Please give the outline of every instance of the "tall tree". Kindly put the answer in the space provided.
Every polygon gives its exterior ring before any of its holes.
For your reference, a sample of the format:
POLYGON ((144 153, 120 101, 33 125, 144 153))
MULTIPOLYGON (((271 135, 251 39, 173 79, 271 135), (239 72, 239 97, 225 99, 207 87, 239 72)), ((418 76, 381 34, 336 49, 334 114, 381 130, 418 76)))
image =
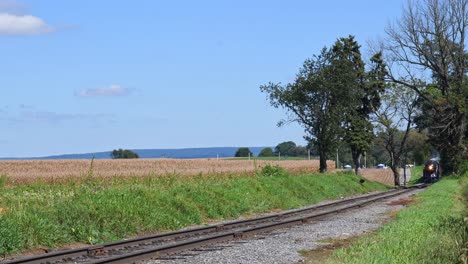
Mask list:
POLYGON ((304 127, 306 134, 304 138, 316 146, 320 157, 320 171, 323 172, 327 170, 326 160, 336 149, 339 142, 344 139, 351 148, 356 169, 360 168, 360 158, 365 151, 369 149, 373 134, 373 128, 368 116, 380 106, 380 94, 384 88, 385 65, 383 63, 381 52, 372 57, 370 71, 366 73, 364 63, 361 58, 360 47, 352 35, 346 38, 339 38, 330 49, 324 48, 321 54, 310 59, 306 60, 295 81, 285 86, 271 83, 260 87, 262 91, 267 93, 273 106, 286 108, 290 113, 288 121, 296 121, 304 127))
POLYGON ((267 94, 272 106, 286 108, 290 114, 287 120, 280 121, 278 125, 282 125, 288 122, 298 122, 304 129, 306 134, 305 139, 313 143, 317 148, 320 158, 320 172, 327 172, 327 167, 326 160, 334 149, 341 130, 340 125, 340 99, 339 91, 333 80, 333 72, 330 66, 330 50, 324 47, 320 54, 306 60, 296 77, 294 82, 284 85, 277 83, 269 83, 260 87, 261 91, 267 94))
POLYGON ((432 150, 433 150, 431 145, 427 143, 427 131, 423 130, 424 131, 419 131, 413 128, 409 133, 407 141, 408 157, 412 163, 413 162, 418 165, 423 165, 430 157, 432 150))
POLYGON ((468 80, 466 76, 468 64, 467 56, 465 50, 466 31, 468 24, 468 0, 415 0, 408 2, 401 18, 386 29, 388 37, 385 46, 389 59, 390 78, 394 82, 417 92, 423 101, 423 110, 425 122, 419 123, 428 129, 429 135, 429 140, 441 154, 443 168, 445 172, 456 172, 461 162, 468 159, 467 148, 468 80))
POLYGON ((398 187, 400 184, 399 169, 402 164, 402 159, 407 151, 407 141, 411 128, 414 123, 414 119, 417 113, 417 107, 418 95, 412 90, 405 89, 402 85, 393 85, 388 87, 382 98, 384 102, 382 106, 375 114, 375 121, 378 134, 382 141, 390 157, 390 167, 394 176, 394 184, 398 187))
POLYGON ((350 147, 356 175, 361 165, 361 158, 370 148, 371 143, 374 136, 373 130, 373 126, 370 120, 370 114, 376 111, 380 106, 380 96, 383 92, 385 88, 385 78, 386 72, 385 65, 382 58, 382 53, 376 53, 371 59, 370 68, 369 72, 365 72, 365 65, 361 57, 360 46, 352 35, 347 38, 340 38, 333 47, 332 52, 332 65, 335 65, 336 75, 340 77, 339 84, 346 98, 343 102, 344 110, 344 119, 343 123, 344 131, 344 139, 350 147))

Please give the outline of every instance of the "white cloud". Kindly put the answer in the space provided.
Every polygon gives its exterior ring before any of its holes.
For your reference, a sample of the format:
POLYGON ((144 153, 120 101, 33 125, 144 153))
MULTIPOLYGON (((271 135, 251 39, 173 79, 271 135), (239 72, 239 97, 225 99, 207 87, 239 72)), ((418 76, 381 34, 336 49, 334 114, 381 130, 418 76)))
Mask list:
POLYGON ((0 13, 0 35, 32 35, 48 33, 53 31, 53 28, 43 21, 41 18, 29 15, 17 15, 6 13, 0 13))
POLYGON ((132 90, 128 88, 123 87, 119 85, 113 84, 108 87, 91 89, 87 89, 76 92, 75 95, 81 97, 104 97, 121 96, 125 96, 130 94, 132 90))

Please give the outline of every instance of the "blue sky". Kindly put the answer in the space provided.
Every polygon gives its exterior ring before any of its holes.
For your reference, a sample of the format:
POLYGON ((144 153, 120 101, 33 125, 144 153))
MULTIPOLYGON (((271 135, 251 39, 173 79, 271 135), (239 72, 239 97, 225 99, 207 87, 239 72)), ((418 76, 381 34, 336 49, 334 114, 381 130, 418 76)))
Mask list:
POLYGON ((114 1, 100 0, 60 1, 50 0, 32 1, 0 0, 0 87, 2 94, 0 104, 0 157, 39 156, 56 154, 104 151, 116 148, 175 148, 229 146, 273 146, 283 141, 292 140, 299 144, 304 144, 302 127, 294 124, 279 128, 275 124, 285 116, 285 110, 272 108, 258 87, 269 82, 291 82, 305 59, 319 52, 322 47, 331 46, 337 38, 351 34, 356 36, 366 54, 367 41, 384 36, 385 25, 399 16, 404 0, 322 1, 114 1))

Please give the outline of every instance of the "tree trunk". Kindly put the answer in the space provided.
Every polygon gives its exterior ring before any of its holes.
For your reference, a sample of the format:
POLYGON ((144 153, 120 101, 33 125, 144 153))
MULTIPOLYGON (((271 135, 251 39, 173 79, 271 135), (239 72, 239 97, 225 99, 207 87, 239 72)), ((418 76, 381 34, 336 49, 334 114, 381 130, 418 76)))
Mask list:
POLYGON ((400 186, 399 170, 398 170, 397 166, 391 166, 391 169, 393 173, 394 177, 394 182, 395 186, 400 186))
POLYGON ((352 150, 352 155, 353 161, 355 168, 355 174, 358 175, 360 166, 361 166, 361 162, 360 164, 362 154, 360 153, 356 150, 352 150))
POLYGON ((399 172, 398 167, 399 156, 395 155, 394 151, 390 151, 389 149, 391 159, 391 163, 390 167, 393 173, 394 179, 394 185, 396 186, 400 186, 399 172))
POLYGON ((320 158, 320 173, 324 173, 327 172, 327 165, 326 161, 327 159, 326 154, 322 151, 319 152, 320 158))

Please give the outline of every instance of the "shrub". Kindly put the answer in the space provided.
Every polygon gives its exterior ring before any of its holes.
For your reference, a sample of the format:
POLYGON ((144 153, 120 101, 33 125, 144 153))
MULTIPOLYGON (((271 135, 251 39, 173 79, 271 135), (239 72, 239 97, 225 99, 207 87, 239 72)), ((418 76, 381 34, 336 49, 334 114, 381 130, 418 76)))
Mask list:
POLYGON ((272 177, 276 176, 280 176, 285 175, 285 170, 281 167, 277 165, 271 165, 267 164, 266 166, 262 168, 262 175, 272 177))

